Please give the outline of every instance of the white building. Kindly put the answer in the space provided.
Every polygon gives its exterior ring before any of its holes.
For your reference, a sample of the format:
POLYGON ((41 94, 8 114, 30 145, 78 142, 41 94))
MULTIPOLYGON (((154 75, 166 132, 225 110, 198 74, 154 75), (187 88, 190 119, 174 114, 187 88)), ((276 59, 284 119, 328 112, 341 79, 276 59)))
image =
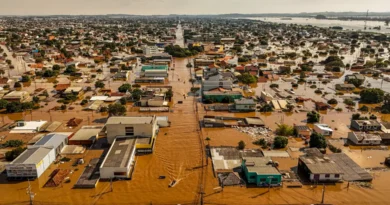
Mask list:
POLYGON ((100 176, 102 179, 121 178, 127 178, 125 179, 131 178, 131 174, 135 163, 135 156, 136 146, 135 146, 137 139, 133 138, 119 137, 114 140, 100 168, 100 176))
POLYGON ((68 141, 68 136, 72 133, 65 133, 57 134, 53 133, 47 135, 42 138, 32 146, 28 146, 28 148, 13 161, 10 164, 6 165, 7 177, 10 178, 38 178, 47 169, 60 153, 68 141))
POLYGON ((351 141, 356 145, 380 145, 382 140, 380 136, 378 135, 372 134, 368 134, 364 132, 349 132, 348 135, 348 139, 351 141))
POLYGON ((333 133, 333 129, 332 129, 326 124, 314 124, 314 128, 313 128, 315 132, 320 134, 324 136, 331 136, 333 133))
POLYGON ((262 91, 261 94, 261 96, 260 96, 262 100, 267 101, 265 102, 272 101, 273 100, 273 96, 270 94, 264 91, 262 91))
POLYGON ((10 133, 35 133, 41 131, 41 130, 47 122, 48 121, 26 121, 20 120, 22 121, 17 121, 16 126, 16 127, 11 130, 10 133))
POLYGON ((145 46, 141 49, 143 50, 143 54, 148 55, 156 54, 160 53, 157 46, 145 46))

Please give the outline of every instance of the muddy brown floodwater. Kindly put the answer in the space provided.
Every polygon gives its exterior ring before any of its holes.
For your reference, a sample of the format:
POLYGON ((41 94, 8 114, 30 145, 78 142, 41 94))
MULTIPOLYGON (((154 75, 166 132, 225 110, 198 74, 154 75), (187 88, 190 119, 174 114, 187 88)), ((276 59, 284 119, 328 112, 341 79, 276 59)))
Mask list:
MULTIPOLYGON (((276 122, 283 122, 289 124, 305 124, 306 113, 257 113, 237 114, 218 112, 206 112, 201 104, 196 102, 196 98, 190 96, 186 98, 182 97, 189 92, 191 85, 188 81, 191 72, 186 67, 187 59, 175 59, 175 69, 170 71, 169 84, 173 86, 174 94, 172 112, 155 114, 162 116, 168 116, 172 127, 161 129, 157 138, 154 154, 137 156, 135 170, 130 181, 114 181, 112 193, 109 182, 99 182, 95 189, 71 189, 85 168, 81 164, 71 176, 71 182, 63 184, 55 188, 43 188, 48 176, 55 168, 74 169, 69 161, 63 164, 54 164, 37 180, 31 182, 32 189, 35 194, 34 204, 74 204, 78 205, 91 204, 200 204, 200 190, 204 192, 204 204, 312 204, 321 202, 322 187, 305 186, 297 189, 283 187, 279 188, 272 188, 270 192, 263 188, 225 187, 221 193, 215 193, 212 189, 219 186, 218 181, 213 172, 212 164, 210 158, 207 166, 202 167, 202 157, 204 157, 204 150, 201 145, 201 140, 207 136, 211 138, 210 142, 212 146, 224 145, 229 146, 236 146, 238 141, 244 140, 250 148, 255 148, 250 137, 233 129, 206 129, 200 130, 199 121, 204 115, 221 115, 242 117, 247 116, 259 116, 265 121, 266 125, 272 129, 276 128, 276 122), (168 188, 168 184, 173 180, 179 182, 172 188, 168 188), (163 174, 167 179, 158 179, 163 174), (179 99, 184 104, 178 104, 179 99)), ((336 204, 389 204, 390 189, 388 187, 390 172, 374 172, 373 189, 367 189, 352 185, 347 190, 346 183, 326 186, 325 203, 336 204)), ((76 111, 58 112, 42 112, 38 111, 31 114, 20 114, 8 115, 3 118, 4 122, 9 122, 23 118, 37 120, 54 120, 64 123, 72 117, 83 118, 83 124, 102 124, 108 116, 89 112, 76 111)), ((28 204, 28 197, 25 192, 29 182, 7 182, 2 175, 0 182, 1 197, 0 204, 28 204)), ((323 115, 322 121, 337 129, 334 138, 344 137, 348 130, 347 123, 352 113, 331 111, 323 115)), ((380 160, 371 160, 370 156, 381 157, 389 153, 385 151, 378 155, 377 151, 364 151, 362 156, 360 150, 352 150, 347 153, 363 167, 378 167, 380 160)), ((299 153, 295 153, 291 159, 277 159, 284 170, 296 166, 299 153)), ((102 154, 102 150, 91 150, 82 155, 68 156, 71 158, 84 157, 86 162, 102 154)), ((128 105, 127 116, 135 116, 150 115, 154 113, 140 113, 133 110, 132 105, 128 105)), ((78 128, 70 128, 62 125, 58 131, 74 131, 78 128)), ((290 141, 291 145, 295 147, 303 146, 303 141, 290 141)), ((27 140, 33 136, 25 136, 27 140)))

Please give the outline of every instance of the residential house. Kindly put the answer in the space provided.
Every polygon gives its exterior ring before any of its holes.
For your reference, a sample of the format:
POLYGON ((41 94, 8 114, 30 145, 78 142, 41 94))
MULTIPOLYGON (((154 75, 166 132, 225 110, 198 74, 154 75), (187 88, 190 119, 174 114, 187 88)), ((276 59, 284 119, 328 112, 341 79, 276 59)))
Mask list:
POLYGON ((303 137, 301 138, 309 139, 311 135, 311 130, 308 126, 304 125, 295 125, 294 128, 296 132, 298 137, 303 137))
POLYGON ((260 96, 262 100, 266 102, 271 101, 274 99, 272 95, 271 94, 264 91, 261 91, 261 96, 260 96))
POLYGON ((30 94, 26 91, 13 91, 5 95, 2 99, 3 99, 9 102, 24 102, 31 101, 30 94))
POLYGON ((376 120, 352 120, 351 123, 351 129, 359 131, 380 131, 382 127, 382 125, 376 120))
POLYGON ((364 75, 358 73, 354 73, 352 74, 346 75, 345 77, 345 81, 350 81, 348 80, 356 79, 364 81, 365 79, 364 75))
POLYGON ((333 133, 333 129, 332 129, 326 124, 314 124, 313 130, 317 133, 318 133, 324 136, 331 136, 333 133))
POLYGON ((356 87, 352 84, 336 84, 335 86, 336 90, 345 91, 353 91, 356 87))
POLYGON ((247 99, 241 98, 243 99, 235 99, 234 102, 234 107, 236 111, 255 111, 256 107, 256 101, 255 103, 253 99, 247 99))
POLYGON ((73 94, 77 96, 77 97, 81 97, 84 93, 83 87, 82 87, 70 86, 72 87, 68 87, 63 93, 65 95, 69 94, 73 94))
POLYGON ((375 134, 368 134, 364 132, 349 132, 348 135, 348 140, 349 140, 355 145, 380 145, 382 140, 380 136, 375 134))
POLYGON ((305 149, 306 154, 304 156, 300 156, 298 162, 298 173, 302 174, 302 175, 308 177, 306 178, 312 182, 320 183, 318 182, 336 182, 342 180, 343 171, 338 164, 337 164, 332 160, 328 157, 323 154, 316 148, 309 148, 305 149))
POLYGON ((241 167, 247 182, 247 183, 252 184, 254 184, 261 187, 262 186, 280 186, 281 184, 282 178, 280 173, 277 168, 275 163, 270 159, 272 158, 264 157, 243 157, 242 163, 241 167))
POLYGON ((381 124, 381 131, 385 133, 390 133, 390 122, 384 121, 382 121, 381 124))

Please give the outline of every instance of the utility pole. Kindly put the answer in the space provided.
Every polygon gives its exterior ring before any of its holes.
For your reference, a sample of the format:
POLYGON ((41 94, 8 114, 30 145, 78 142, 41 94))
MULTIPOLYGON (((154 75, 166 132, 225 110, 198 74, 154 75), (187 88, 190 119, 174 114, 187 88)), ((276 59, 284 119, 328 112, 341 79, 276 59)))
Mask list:
POLYGON ((200 194, 201 196, 200 201, 200 205, 204 205, 204 200, 203 202, 204 198, 203 200, 204 196, 203 185, 201 185, 200 194))
POLYGON ((110 188, 111 192, 113 192, 113 188, 112 177, 110 179, 110 188))
POLYGON ((322 195, 321 205, 322 204, 324 204, 325 190, 325 184, 323 184, 322 195))
POLYGON ((29 204, 32 205, 33 205, 33 201, 35 194, 31 191, 31 187, 29 179, 28 180, 28 184, 27 193, 29 196, 29 204))

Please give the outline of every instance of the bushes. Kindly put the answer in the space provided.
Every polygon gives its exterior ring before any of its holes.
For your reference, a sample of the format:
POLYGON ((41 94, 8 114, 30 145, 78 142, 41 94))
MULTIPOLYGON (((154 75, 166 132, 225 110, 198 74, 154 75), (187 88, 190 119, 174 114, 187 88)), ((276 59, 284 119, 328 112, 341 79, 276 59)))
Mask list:
POLYGON ((20 154, 26 150, 26 148, 18 147, 10 151, 7 151, 5 154, 5 159, 8 161, 12 161, 17 158, 20 154))
POLYGON ((322 135, 318 133, 315 133, 315 132, 311 134, 309 144, 311 148, 325 148, 327 147, 327 143, 325 137, 322 135))
POLYGON ((244 141, 243 142, 242 140, 238 142, 238 149, 243 150, 244 149, 246 145, 244 141))
POLYGON ((308 112, 307 115, 307 123, 315 123, 319 122, 320 118, 320 114, 319 113, 315 111, 310 111, 312 112, 308 112))
POLYGON ((337 100, 333 98, 333 99, 328 100, 328 104, 333 104, 331 105, 338 104, 338 101, 337 100))
POLYGON ((356 104, 353 100, 349 99, 345 99, 344 102, 346 105, 351 106, 355 106, 356 104))
POLYGON ((294 128, 293 127, 286 124, 280 124, 276 130, 276 134, 283 136, 289 136, 293 135, 294 131, 294 128))
POLYGON ((287 146, 288 142, 288 138, 280 136, 278 136, 274 138, 274 144, 273 142, 274 148, 278 149, 281 148, 285 148, 287 146))
POLYGON ((343 151, 341 149, 334 146, 330 144, 328 146, 330 150, 334 153, 340 153, 343 151))
POLYGON ((5 147, 19 147, 23 145, 23 141, 19 140, 10 140, 6 141, 3 145, 5 147))

